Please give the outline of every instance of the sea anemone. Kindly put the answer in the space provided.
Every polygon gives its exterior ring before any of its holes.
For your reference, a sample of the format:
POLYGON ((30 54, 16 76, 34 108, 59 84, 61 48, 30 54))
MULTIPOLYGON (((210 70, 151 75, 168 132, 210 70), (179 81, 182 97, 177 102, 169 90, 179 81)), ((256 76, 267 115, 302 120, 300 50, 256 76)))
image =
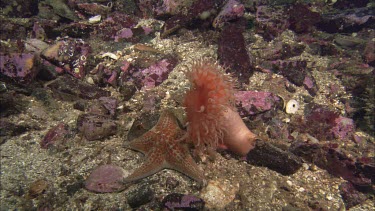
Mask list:
POLYGON ((184 104, 187 116, 187 141, 193 144, 197 152, 199 153, 208 149, 226 148, 240 155, 245 155, 249 150, 253 148, 255 137, 248 129, 237 112, 235 108, 234 86, 230 76, 225 74, 223 70, 218 64, 207 59, 203 59, 192 64, 192 68, 185 73, 191 84, 189 91, 185 94, 184 104))

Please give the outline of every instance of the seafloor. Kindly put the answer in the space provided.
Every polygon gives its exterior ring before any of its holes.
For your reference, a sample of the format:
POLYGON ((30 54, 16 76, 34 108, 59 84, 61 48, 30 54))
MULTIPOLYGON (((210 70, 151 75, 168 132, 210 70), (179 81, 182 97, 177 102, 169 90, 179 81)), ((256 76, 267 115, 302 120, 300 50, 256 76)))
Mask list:
POLYGON ((326 1, 153 1, 53 1, 15 1, 1 2, 0 117, 1 180, 0 189, 0 210, 374 210, 374 148, 374 41, 375 27, 374 2, 363 0, 355 4, 348 0, 326 1), (140 153, 126 148, 125 143, 151 128, 163 110, 170 108, 183 124, 185 116, 183 104, 184 96, 190 85, 184 73, 193 63, 206 57, 223 65, 236 82, 237 91, 248 92, 248 98, 238 98, 237 106, 245 123, 260 139, 252 154, 242 157, 225 150, 219 150, 194 158, 207 180, 203 186, 185 175, 173 170, 166 169, 132 183, 108 184, 112 189, 88 188, 88 177, 98 166, 109 164, 114 168, 121 168, 123 179, 143 164, 144 156, 140 153), (291 99, 298 102, 297 108, 288 111, 285 106, 291 99), (99 20, 90 17, 101 15, 99 20), (337 26, 336 19, 342 24, 337 26))

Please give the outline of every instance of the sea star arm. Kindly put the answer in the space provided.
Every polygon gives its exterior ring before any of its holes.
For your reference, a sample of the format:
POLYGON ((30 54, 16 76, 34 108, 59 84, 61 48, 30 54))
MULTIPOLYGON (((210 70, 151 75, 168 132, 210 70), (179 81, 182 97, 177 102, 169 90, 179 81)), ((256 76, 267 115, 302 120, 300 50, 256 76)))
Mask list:
POLYGON ((145 178, 158 172, 165 168, 165 161, 164 157, 160 156, 160 153, 155 152, 157 151, 152 151, 146 158, 145 162, 143 163, 141 167, 137 168, 133 173, 126 178, 125 177, 124 182, 130 182, 145 178))
POLYGON ((144 154, 147 154, 152 147, 155 134, 153 131, 149 131, 147 132, 141 136, 125 144, 124 147, 132 149, 140 152, 144 154))
POLYGON ((170 145, 169 148, 169 155, 171 155, 166 158, 166 168, 173 169, 180 172, 202 184, 206 183, 205 182, 205 178, 202 172, 191 156, 187 148, 183 146, 181 146, 179 142, 175 142, 175 143, 170 145))

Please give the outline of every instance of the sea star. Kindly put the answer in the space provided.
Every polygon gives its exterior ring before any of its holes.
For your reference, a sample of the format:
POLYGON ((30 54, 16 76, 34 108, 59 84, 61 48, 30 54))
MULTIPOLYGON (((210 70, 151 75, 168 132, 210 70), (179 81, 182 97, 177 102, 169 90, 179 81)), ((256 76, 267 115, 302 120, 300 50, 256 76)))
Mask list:
POLYGON ((156 173, 166 168, 178 171, 186 175, 202 184, 204 183, 204 176, 200 169, 191 156, 187 147, 179 140, 185 133, 179 126, 176 118, 171 111, 165 110, 161 114, 157 124, 150 130, 141 136, 126 144, 126 147, 141 152, 146 155, 146 160, 141 167, 137 169, 130 175, 124 179, 124 182, 132 182, 146 177, 156 173))

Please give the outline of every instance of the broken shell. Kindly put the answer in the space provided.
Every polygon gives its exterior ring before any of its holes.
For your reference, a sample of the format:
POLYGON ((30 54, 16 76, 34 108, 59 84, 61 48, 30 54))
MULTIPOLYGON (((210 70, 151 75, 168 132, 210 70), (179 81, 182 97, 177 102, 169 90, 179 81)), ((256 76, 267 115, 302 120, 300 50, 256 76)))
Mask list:
POLYGON ((286 105, 286 113, 291 114, 293 114, 297 112, 299 108, 299 104, 296 100, 292 99, 293 100, 289 100, 286 105))
POLYGON ((97 15, 95 16, 94 16, 90 18, 89 19, 89 23, 92 24, 99 23, 101 20, 101 15, 97 15))
POLYGON ((44 193, 48 186, 48 182, 46 180, 40 179, 34 182, 30 185, 27 197, 31 199, 35 198, 43 193, 44 193))
POLYGON ((103 58, 108 57, 112 59, 117 60, 118 58, 118 56, 116 54, 109 52, 105 53, 101 56, 103 58))

